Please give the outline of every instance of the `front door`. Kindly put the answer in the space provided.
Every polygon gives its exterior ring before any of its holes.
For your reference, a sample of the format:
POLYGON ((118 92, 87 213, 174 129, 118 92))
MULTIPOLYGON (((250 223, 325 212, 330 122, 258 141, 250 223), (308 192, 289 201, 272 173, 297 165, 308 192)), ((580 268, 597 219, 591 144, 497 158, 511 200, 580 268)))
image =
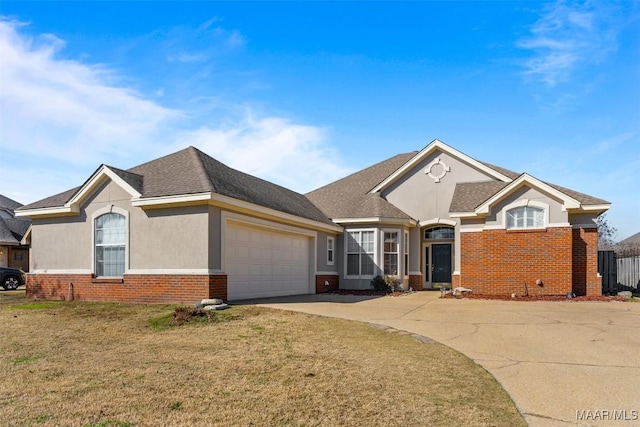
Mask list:
POLYGON ((424 272, 423 272, 427 287, 431 288, 450 287, 452 282, 452 243, 433 243, 424 245, 424 272))
POLYGON ((439 287, 451 285, 452 281, 452 247, 451 243, 437 243, 431 244, 432 260, 432 279, 431 277, 432 287, 439 287))

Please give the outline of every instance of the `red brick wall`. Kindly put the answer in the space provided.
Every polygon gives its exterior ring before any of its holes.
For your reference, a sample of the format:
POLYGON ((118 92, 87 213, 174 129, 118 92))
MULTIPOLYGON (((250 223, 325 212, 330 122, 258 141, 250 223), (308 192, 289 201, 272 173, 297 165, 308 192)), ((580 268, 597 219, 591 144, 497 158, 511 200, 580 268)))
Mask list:
POLYGON ((316 285, 315 290, 316 288, 316 293, 323 293, 337 291, 339 288, 339 275, 316 275, 316 279, 315 281, 316 285), (325 285, 325 281, 329 283, 329 287, 325 285))
POLYGON ((572 291, 573 260, 573 232, 571 227, 560 227, 541 230, 487 230, 480 232, 461 233, 461 265, 460 286, 472 289, 474 293, 504 295, 513 293, 523 295, 526 283, 529 295, 561 295, 572 291), (537 279, 542 281, 542 287, 536 284, 537 279))
POLYGON ((598 244, 597 237, 597 228, 577 228, 573 230, 573 292, 577 295, 581 295, 598 296, 602 295, 602 278, 598 277, 597 266, 597 248, 598 244))
POLYGON ((194 304, 205 298, 214 298, 227 299, 227 275, 124 275, 123 279, 95 279, 89 274, 27 274, 27 280, 26 291, 27 297, 46 299, 96 301, 114 301, 152 303, 175 303, 194 304), (70 291, 69 283, 73 284, 70 291))
POLYGON ((422 274, 418 274, 416 275, 410 275, 409 278, 409 286, 415 291, 419 291, 423 290, 423 276, 422 274))

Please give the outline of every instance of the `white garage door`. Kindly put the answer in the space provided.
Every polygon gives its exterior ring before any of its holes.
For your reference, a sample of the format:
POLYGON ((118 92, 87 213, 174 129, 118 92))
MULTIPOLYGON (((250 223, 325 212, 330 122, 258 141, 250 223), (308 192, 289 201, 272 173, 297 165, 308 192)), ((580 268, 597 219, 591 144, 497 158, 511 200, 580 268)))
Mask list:
POLYGON ((310 272, 309 274, 310 237, 301 235, 275 232, 243 225, 228 223, 225 234, 225 253, 229 300, 233 300, 302 294, 309 293, 310 272))

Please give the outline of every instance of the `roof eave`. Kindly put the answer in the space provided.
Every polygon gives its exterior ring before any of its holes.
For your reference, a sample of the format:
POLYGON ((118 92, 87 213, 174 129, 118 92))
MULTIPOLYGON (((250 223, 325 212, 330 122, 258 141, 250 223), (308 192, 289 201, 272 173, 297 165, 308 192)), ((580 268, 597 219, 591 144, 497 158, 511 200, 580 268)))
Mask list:
POLYGON ((408 226, 413 227, 417 225, 417 221, 411 218, 403 218, 381 217, 363 217, 361 218, 332 218, 332 221, 338 224, 347 224, 351 225, 358 224, 369 224, 374 223, 381 224, 385 224, 404 225, 408 226))
POLYGON ((223 208, 227 208, 236 211, 267 219, 276 220, 282 222, 290 223, 330 232, 339 233, 343 230, 340 226, 311 219, 291 214, 274 209, 211 192, 184 195, 164 196, 149 198, 139 198, 132 201, 132 206, 140 207, 144 209, 154 209, 194 205, 208 204, 223 208))
POLYGON ((69 206, 65 205, 63 206, 50 207, 30 209, 17 211, 15 213, 16 217, 32 217, 44 218, 51 217, 70 216, 79 215, 79 206, 69 206))

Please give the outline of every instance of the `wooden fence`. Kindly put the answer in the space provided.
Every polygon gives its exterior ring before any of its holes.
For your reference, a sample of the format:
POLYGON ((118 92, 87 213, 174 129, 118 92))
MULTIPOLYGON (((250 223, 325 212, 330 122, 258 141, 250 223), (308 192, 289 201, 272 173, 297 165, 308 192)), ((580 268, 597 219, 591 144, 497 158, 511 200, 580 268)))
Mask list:
POLYGON ((616 253, 611 250, 606 251, 598 251, 598 271, 602 278, 602 290, 603 294, 614 294, 621 291, 627 290, 636 294, 640 292, 640 256, 617 257, 616 253))
POLYGON ((634 257, 617 258, 617 283, 626 289, 636 293, 640 290, 640 256, 632 256, 634 257))

